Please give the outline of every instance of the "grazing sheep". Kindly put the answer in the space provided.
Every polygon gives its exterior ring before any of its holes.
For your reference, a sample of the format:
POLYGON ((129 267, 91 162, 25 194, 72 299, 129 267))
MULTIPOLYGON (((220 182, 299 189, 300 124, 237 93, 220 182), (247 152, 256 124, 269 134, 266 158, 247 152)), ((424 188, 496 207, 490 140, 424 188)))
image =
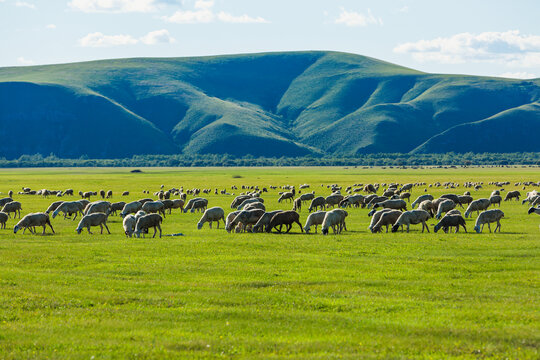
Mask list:
POLYGON ((400 199, 389 199, 391 200, 387 200, 380 202, 374 204, 373 209, 374 210, 378 208, 387 208, 399 210, 407 210, 407 206, 405 201, 400 199))
POLYGON ((148 232, 148 229, 152 227, 154 228, 154 233, 152 237, 155 238, 156 233, 159 228, 159 237, 162 238, 161 222, 162 224, 163 218, 158 214, 148 214, 143 216, 138 219, 135 228, 135 235, 139 238, 142 231, 144 238, 144 233, 148 232))
POLYGON ((75 215, 73 219, 74 220, 75 220, 79 212, 82 216, 83 214, 84 205, 85 204, 80 201, 73 201, 69 202, 62 202, 53 212, 52 217, 55 218, 61 211, 64 215, 64 219, 66 219, 69 215, 69 217, 74 214, 75 215))
POLYGON ((240 205, 236 208, 239 210, 243 210, 247 205, 258 202, 263 203, 264 203, 264 200, 261 198, 255 197, 251 197, 242 201, 240 205))
POLYGON ((310 192, 312 193, 305 193, 300 195, 300 198, 302 202, 312 200, 315 198, 314 191, 310 192))
POLYGON ((256 202, 246 205, 243 209, 243 210, 260 209, 266 211, 266 208, 264 204, 260 202, 256 202))
POLYGON ((369 229, 372 233, 373 232, 372 230, 375 225, 380 219, 383 213, 390 211, 392 210, 390 209, 381 209, 383 210, 376 211, 371 217, 370 225, 368 227, 368 231, 369 229))
POLYGON ((165 217, 164 204, 160 201, 152 201, 150 202, 146 202, 143 204, 141 209, 147 213, 159 213, 163 215, 163 217, 165 217))
POLYGON ((94 193, 90 191, 86 192, 85 192, 81 194, 81 197, 84 199, 90 199, 90 197, 94 195, 94 193))
POLYGON ((504 201, 508 201, 512 199, 516 199, 518 202, 521 195, 521 193, 520 192, 516 190, 517 191, 509 191, 506 195, 504 201))
POLYGON ((249 195, 240 195, 236 197, 235 198, 231 203, 230 207, 233 209, 236 208, 241 205, 243 201, 247 199, 249 199, 252 197, 249 195))
POLYGON ((87 228, 88 234, 92 234, 90 230, 91 226, 100 226, 101 230, 101 234, 103 234, 103 225, 109 234, 111 234, 108 227, 106 223, 108 219, 108 214, 101 212, 97 212, 95 213, 91 213, 83 216, 78 225, 76 232, 81 235, 83 228, 87 228))
POLYGON ((14 191, 10 190, 8 192, 8 197, 12 197, 11 198, 13 197, 13 192, 14 191))
POLYGON ((63 194, 67 196, 67 195, 72 196, 74 195, 74 193, 73 189, 66 189, 63 194))
POLYGON ((462 205, 467 204, 467 205, 471 203, 473 201, 473 197, 469 195, 458 195, 458 203, 462 205))
POLYGON ((45 213, 50 214, 48 213, 53 212, 65 201, 58 201, 54 202, 50 205, 49 206, 45 212, 45 213))
POLYGON ((540 208, 531 207, 530 209, 529 207, 528 213, 529 215, 533 213, 540 215, 540 208))
POLYGON ((184 201, 181 199, 173 199, 172 201, 172 205, 169 209, 169 214, 171 214, 173 208, 174 209, 181 209, 181 212, 183 212, 184 205, 184 201))
POLYGON ((269 223, 266 227, 266 232, 269 233, 273 229, 274 229, 281 233, 282 227, 284 224, 287 228, 287 234, 291 229, 293 223, 297 223, 303 233, 302 225, 299 220, 299 214, 296 212, 291 210, 287 211, 280 212, 274 215, 269 223), (279 225, 279 230, 278 228, 279 225))
POLYGON ((440 196, 440 199, 447 199, 451 200, 456 204, 454 205, 458 205, 463 208, 463 207, 459 201, 459 196, 455 194, 445 194, 440 196))
POLYGON ((267 225, 270 224, 270 220, 272 220, 272 217, 278 213, 284 211, 282 210, 273 210, 275 211, 265 212, 259 219, 255 224, 252 229, 251 231, 255 233, 256 232, 263 232, 267 225))
POLYGON ((437 213, 435 217, 437 218, 435 219, 441 219, 443 213, 445 213, 455 208, 456 204, 453 200, 447 199, 445 199, 439 203, 437 213))
POLYGON ((111 204, 110 207, 110 213, 116 216, 117 212, 118 211, 124 210, 123 209, 126 204, 126 203, 122 201, 120 202, 116 202, 111 204))
POLYGON ((282 193, 278 200, 278 204, 279 203, 283 200, 290 200, 288 201, 292 202, 294 197, 294 193, 292 192, 286 192, 282 193))
POLYGON ((309 205, 308 211, 311 212, 314 210, 317 210, 320 206, 321 210, 326 210, 326 205, 325 198, 321 196, 318 197, 314 198, 311 202, 310 207, 309 205))
POLYGON ((388 230, 389 226, 393 226, 401 215, 403 213, 399 210, 389 210, 389 211, 382 213, 379 220, 372 228, 372 233, 376 233, 381 231, 383 226, 387 227, 386 228, 386 232, 388 233, 388 230))
POLYGON ((190 199, 184 207, 183 211, 185 212, 183 213, 187 213, 187 211, 192 209, 193 205, 196 201, 202 200, 206 201, 206 204, 208 204, 208 200, 200 197, 198 197, 190 199))
POLYGON ((100 190, 99 193, 102 199, 104 199, 106 195, 106 194, 105 190, 100 190))
POLYGON ((435 205, 432 200, 426 200, 419 204, 419 206, 418 209, 428 211, 432 217, 434 216, 438 208, 435 205))
POLYGON ((427 211, 423 210, 409 210, 411 211, 406 211, 401 214, 392 228, 392 232, 397 232, 400 226, 402 227, 406 224, 406 230, 408 233, 411 224, 415 225, 416 224, 422 223, 422 231, 423 233, 425 228, 429 233, 429 228, 425 221, 430 220, 431 216, 427 211))
POLYGON ((489 199, 483 198, 474 201, 470 203, 466 211, 465 212, 465 218, 467 218, 475 211, 476 211, 478 215, 480 212, 485 210, 489 207, 491 203, 489 199))
POLYGON ((499 233, 501 228, 500 220, 504 217, 504 213, 499 209, 490 209, 492 210, 487 210, 481 213, 478 217, 476 221, 474 229, 477 233, 481 233, 485 224, 488 224, 488 228, 491 233, 490 223, 496 222, 497 225, 494 231, 495 233, 499 228, 499 233))
POLYGON ((140 205, 144 205, 144 203, 149 202, 155 201, 153 199, 149 198, 145 198, 143 199, 136 200, 142 204, 140 205))
POLYGON ((113 193, 112 190, 108 190, 106 196, 107 200, 108 199, 113 197, 113 193))
POLYGON ((190 212, 192 213, 196 211, 199 212, 201 212, 207 209, 208 200, 204 199, 202 199, 194 201, 191 207, 190 212))
POLYGON ((43 231, 42 235, 45 235, 46 225, 49 225, 54 235, 55 232, 50 222, 49 215, 45 213, 31 213, 22 218, 15 226, 13 230, 16 234, 19 229, 23 228, 23 235, 27 228, 34 234, 33 228, 37 226, 43 226, 43 231))
POLYGON ((6 223, 8 219, 8 214, 1 212, 0 213, 0 223, 1 229, 5 229, 6 227, 6 223))
POLYGON ((333 207, 337 205, 339 206, 339 204, 343 199, 344 198, 341 194, 337 194, 335 193, 326 197, 325 200, 326 207, 333 207))
MULTIPOLYGON (((225 229, 229 228, 229 229, 233 227, 229 225, 231 224, 231 223, 234 219, 241 211, 237 211, 239 210, 232 212, 228 214, 226 220, 225 225, 225 229)), ((230 232, 230 230, 227 231, 230 232)))
POLYGON ((10 197, 8 197, 0 199, 0 207, 2 207, 6 204, 13 201, 14 200, 10 197))
POLYGON ((220 207, 214 207, 207 209, 204 213, 202 217, 199 221, 197 225, 197 229, 201 230, 205 222, 209 223, 210 230, 212 227, 212 222, 215 221, 217 222, 217 228, 219 228, 219 220, 223 220, 224 224, 225 222, 224 210, 220 207))
POLYGON ((293 202, 293 209, 291 210, 299 212, 301 211, 302 202, 300 197, 298 198, 296 198, 293 202))
POLYGON ((322 226, 321 231, 323 235, 328 235, 330 226, 333 230, 334 234, 341 233, 344 228, 346 230, 345 222, 345 218, 349 215, 346 211, 341 209, 336 209, 326 212, 323 222, 322 226))
POLYGON ((126 204, 125 205, 120 214, 120 215, 122 218, 128 215, 129 214, 135 213, 140 210, 141 210, 142 206, 142 203, 138 201, 134 201, 126 204))
POLYGON ((243 210, 238 213, 233 220, 226 225, 226 231, 229 232, 239 223, 242 223, 244 227, 243 226, 244 232, 246 226, 251 224, 252 225, 256 224, 261 217, 265 214, 265 211, 260 209, 255 209, 251 210, 243 210))
POLYGON ((130 192, 128 191, 124 191, 123 193, 122 191, 122 196, 129 196, 130 192))
POLYGON ((416 205, 421 203, 426 200, 430 200, 430 201, 434 199, 435 198, 431 195, 429 194, 425 194, 420 196, 411 204, 411 208, 414 209, 416 205))
POLYGON ((110 213, 111 203, 107 201, 96 201, 96 202, 88 204, 84 211, 83 210, 84 215, 88 215, 94 213, 104 213, 108 214, 110 213))
POLYGON ((489 198, 490 204, 494 205, 497 204, 498 204, 500 208, 500 206, 502 201, 502 197, 499 195, 493 195, 489 198))
POLYGON ((350 206, 361 207, 359 206, 365 207, 365 198, 363 195, 359 194, 354 194, 344 198, 339 204, 339 207, 344 208, 346 208, 350 206))
POLYGON ((367 204, 368 209, 369 208, 372 208, 375 204, 389 200, 388 197, 382 196, 374 196, 376 197, 372 197, 367 204))
POLYGON ((450 227, 455 227, 456 229, 456 234, 459 230, 459 229, 460 224, 463 228, 465 232, 467 232, 465 219, 460 215, 451 215, 447 214, 435 225, 434 230, 435 234, 436 233, 442 228, 445 233, 447 233, 450 227))
POLYGON ((315 226, 315 233, 317 233, 317 229, 318 225, 322 225, 323 222, 325 217, 326 211, 316 211, 318 212, 311 213, 308 217, 304 226, 304 229, 306 233, 310 233, 311 226, 315 226))
POLYGON ((22 206, 20 202, 16 201, 12 201, 4 205, 1 211, 8 214, 8 217, 10 217, 10 213, 14 211, 14 219, 15 217, 16 219, 17 213, 20 220, 21 214, 22 206))
POLYGON ((410 204, 410 199, 411 193, 409 192, 404 192, 399 194, 399 198, 403 200, 407 200, 410 204))
POLYGON ((128 215, 123 218, 123 226, 126 237, 132 237, 133 233, 134 233, 137 220, 135 216, 131 214, 128 215))

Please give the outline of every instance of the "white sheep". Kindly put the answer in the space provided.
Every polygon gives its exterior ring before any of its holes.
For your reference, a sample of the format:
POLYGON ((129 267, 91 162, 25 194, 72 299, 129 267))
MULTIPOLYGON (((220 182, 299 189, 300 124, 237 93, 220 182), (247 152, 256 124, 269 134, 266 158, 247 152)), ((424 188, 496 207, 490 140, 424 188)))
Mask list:
POLYGON ((308 217, 305 224, 304 229, 306 233, 309 233, 310 231, 311 226, 315 226, 315 233, 317 233, 317 226, 322 224, 324 220, 326 213, 326 211, 316 211, 318 212, 311 213, 308 217))
POLYGON ((108 214, 110 213, 111 203, 107 201, 97 201, 87 205, 83 212, 85 216, 86 215, 87 215, 95 213, 103 213, 108 214))
POLYGON ((483 198, 479 199, 478 199, 471 202, 465 212, 464 216, 467 218, 475 211, 476 211, 478 215, 480 211, 484 211, 485 210, 489 207, 491 203, 489 199, 483 198))
POLYGON ((132 201, 134 202, 127 203, 122 210, 121 214, 119 215, 122 217, 124 217, 129 214, 135 213, 140 210, 141 210, 142 206, 142 203, 139 201, 132 201))
POLYGON ((368 225, 368 230, 372 231, 373 233, 373 228, 377 223, 380 219, 381 216, 386 212, 391 211, 391 209, 381 209, 383 210, 376 211, 371 217, 371 221, 369 227, 368 225))
POLYGON ((499 228, 499 233, 501 228, 500 220, 504 217, 504 213, 499 209, 490 209, 492 210, 487 210, 481 213, 478 217, 476 221, 474 229, 477 233, 481 233, 485 224, 488 224, 488 228, 491 233, 490 223, 496 222, 497 225, 494 231, 495 233, 499 228))
POLYGON ((84 203, 81 202, 83 201, 73 201, 69 202, 62 202, 54 211, 52 215, 54 219, 61 211, 64 215, 64 219, 66 219, 69 214, 70 217, 73 213, 75 215, 73 219, 74 220, 75 220, 79 212, 82 216, 83 215, 84 203))
POLYGON ((145 202, 142 206, 142 210, 146 212, 147 213, 159 213, 164 217, 165 217, 164 204, 160 201, 147 201, 149 202, 145 202))
POLYGON ((6 223, 8 219, 8 214, 1 212, 0 213, 0 225, 2 229, 5 229, 6 227, 6 223))
POLYGON ((48 224, 54 234, 55 233, 53 228, 50 222, 49 215, 45 213, 31 213, 22 218, 14 227, 14 233, 16 233, 19 229, 23 228, 23 235, 27 227, 31 233, 35 232, 31 229, 37 226, 43 226, 43 235, 45 234, 46 226, 48 224))
POLYGON ((345 218, 349 215, 346 211, 341 209, 333 209, 335 210, 328 211, 325 215, 322 225, 321 231, 323 235, 327 235, 329 232, 329 228, 332 227, 334 234, 341 233, 344 228, 346 230, 345 222, 345 218))
POLYGON ((415 225, 416 224, 422 223, 422 231, 423 233, 425 228, 429 233, 429 228, 426 222, 432 217, 426 210, 416 210, 412 210, 403 212, 397 220, 392 228, 392 232, 397 232, 400 226, 406 225, 406 230, 408 233, 411 224, 415 225))
POLYGON ((77 234, 81 234, 83 228, 87 228, 88 233, 91 234, 93 233, 90 230, 91 226, 100 226, 101 230, 101 234, 103 234, 103 225, 109 234, 111 234, 108 227, 106 223, 108 219, 108 214, 99 212, 97 213, 93 213, 85 215, 80 221, 76 230, 77 234))
POLYGON ((8 214, 8 217, 10 217, 10 213, 14 211, 14 218, 16 218, 18 213, 19 220, 21 216, 21 214, 22 206, 20 202, 16 201, 12 201, 4 205, 1 211, 8 214))
POLYGON ((455 208, 456 204, 454 201, 449 199, 445 199, 439 203, 437 212, 436 217, 437 219, 441 219, 443 213, 445 213, 455 208))
POLYGON ((144 238, 144 232, 148 232, 148 229, 152 227, 154 228, 154 232, 153 237, 154 238, 157 232, 157 229, 159 229, 159 237, 161 238, 162 234, 161 225, 163 218, 158 214, 148 214, 138 218, 135 229, 135 233, 138 238, 142 232, 144 238))
POLYGON ((137 220, 133 214, 128 214, 130 215, 125 216, 123 220, 123 226, 126 237, 132 237, 132 236, 134 232, 137 220))
POLYGON ((389 211, 382 213, 379 220, 372 228, 372 232, 374 233, 379 232, 381 231, 383 226, 387 227, 386 228, 386 232, 388 232, 388 228, 389 226, 393 226, 401 215, 403 213, 399 210, 393 210, 389 209, 389 211))
POLYGON ((204 213, 202 217, 199 221, 196 227, 200 230, 203 226, 205 222, 209 222, 209 227, 212 228, 212 222, 217 222, 217 228, 219 228, 219 220, 223 220, 224 224, 225 222, 224 210, 220 207, 214 207, 207 209, 204 213))
MULTIPOLYGON (((269 212, 265 212, 259 219, 255 224, 252 229, 252 232, 262 232, 264 231, 266 227, 270 222, 273 216, 283 211, 284 210, 274 210, 276 211, 269 212)), ((232 221, 234 218, 230 220, 232 221)), ((230 222, 229 219, 228 222, 230 222)))

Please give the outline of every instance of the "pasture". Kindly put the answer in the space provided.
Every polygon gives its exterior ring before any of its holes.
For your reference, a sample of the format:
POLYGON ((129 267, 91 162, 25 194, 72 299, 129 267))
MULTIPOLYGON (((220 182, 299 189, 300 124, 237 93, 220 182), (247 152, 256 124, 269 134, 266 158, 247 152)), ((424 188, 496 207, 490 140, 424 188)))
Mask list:
MULTIPOLYGON (((108 222, 112 235, 99 234, 99 228, 76 235, 77 220, 51 219, 56 235, 13 234, 13 218, 0 233, 0 359, 42 358, 203 358, 355 359, 360 358, 423 359, 538 359, 540 355, 540 216, 527 214, 528 206, 515 202, 503 202, 502 233, 473 233, 476 214, 466 222, 469 233, 420 233, 421 225, 412 225, 410 233, 369 233, 368 209, 348 209, 347 231, 339 235, 301 234, 296 224, 289 234, 226 233, 224 229, 195 228, 201 213, 181 213, 177 209, 163 220, 163 234, 184 233, 184 237, 125 238, 120 216, 111 216, 108 222)), ((327 185, 335 183, 344 186, 359 183, 473 181, 484 181, 483 189, 471 192, 474 198, 488 197, 494 188, 488 181, 511 181, 506 190, 514 190, 513 182, 540 180, 539 168, 401 169, 339 168, 305 168, 143 169, 143 173, 130 174, 129 169, 3 169, 0 175, 1 197, 24 186, 36 189, 113 190, 113 201, 131 201, 146 197, 142 190, 158 191, 161 184, 170 187, 225 189, 238 195, 242 190, 231 190, 231 185, 257 185, 270 190, 262 195, 268 210, 292 209, 292 203, 278 204, 278 190, 271 190, 269 186, 310 184, 316 195, 330 195, 327 185), (125 190, 131 191, 128 197, 119 196, 125 190)), ((45 210, 56 198, 14 194, 14 199, 22 202, 23 214, 45 210)), ((233 196, 200 194, 209 200, 209 207, 222 206, 228 214, 233 196)), ((428 188, 434 197, 446 193, 463 194, 466 189, 461 186, 456 189, 428 188)), ((424 187, 414 187, 411 200, 424 193, 424 187)), ((303 225, 308 214, 306 203, 299 214, 303 225)), ((519 189, 523 195, 534 188, 519 189)))

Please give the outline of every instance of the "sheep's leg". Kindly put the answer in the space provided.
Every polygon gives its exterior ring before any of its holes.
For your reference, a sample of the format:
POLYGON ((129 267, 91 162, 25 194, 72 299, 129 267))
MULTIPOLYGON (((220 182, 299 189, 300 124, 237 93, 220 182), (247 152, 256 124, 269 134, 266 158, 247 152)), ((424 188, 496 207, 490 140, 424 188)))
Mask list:
POLYGON ((106 223, 102 224, 104 225, 109 235, 110 234, 111 234, 108 227, 106 223))
POLYGON ((488 225, 488 228, 491 234, 491 232, 490 223, 486 224, 488 225))
POLYGON ((42 235, 45 235, 46 225, 45 223, 43 226, 43 230, 42 235))
POLYGON ((154 226, 154 233, 152 237, 153 238, 155 238, 155 236, 157 232, 157 228, 158 227, 154 226))
POLYGON ((89 234, 93 234, 90 230, 90 226, 87 226, 87 229, 89 234))
POLYGON ((409 233, 410 228, 410 224, 407 224, 406 227, 406 232, 409 233))
POLYGON ((500 233, 500 229, 501 225, 499 221, 497 221, 497 225, 494 231, 494 232, 498 232, 497 231, 498 228, 500 233))
POLYGON ((286 224, 287 229, 286 232, 287 233, 289 233, 290 229, 291 231, 292 225, 293 224, 286 224))
POLYGON ((464 224, 462 224, 462 226, 465 232, 467 233, 467 230, 464 224))
POLYGON ((159 237, 161 238, 162 237, 162 233, 161 226, 158 224, 157 226, 159 230, 159 237))
POLYGON ((212 220, 210 220, 209 223, 209 228, 212 229, 212 220))
POLYGON ((348 231, 346 227, 346 224, 344 220, 343 223, 343 229, 346 231, 348 231))

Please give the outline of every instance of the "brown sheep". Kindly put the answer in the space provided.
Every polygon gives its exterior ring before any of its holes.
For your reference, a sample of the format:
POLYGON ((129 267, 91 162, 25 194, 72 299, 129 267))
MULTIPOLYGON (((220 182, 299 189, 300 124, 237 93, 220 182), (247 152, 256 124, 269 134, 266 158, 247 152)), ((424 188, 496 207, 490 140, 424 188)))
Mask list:
POLYGON ((281 233, 282 227, 285 224, 287 228, 286 232, 288 233, 291 229, 293 223, 297 223, 300 228, 303 234, 303 229, 301 224, 299 220, 299 214, 294 211, 283 211, 273 216, 270 222, 266 227, 266 233, 270 233, 272 229, 274 229, 281 233), (278 228, 279 225, 279 230, 278 228))

